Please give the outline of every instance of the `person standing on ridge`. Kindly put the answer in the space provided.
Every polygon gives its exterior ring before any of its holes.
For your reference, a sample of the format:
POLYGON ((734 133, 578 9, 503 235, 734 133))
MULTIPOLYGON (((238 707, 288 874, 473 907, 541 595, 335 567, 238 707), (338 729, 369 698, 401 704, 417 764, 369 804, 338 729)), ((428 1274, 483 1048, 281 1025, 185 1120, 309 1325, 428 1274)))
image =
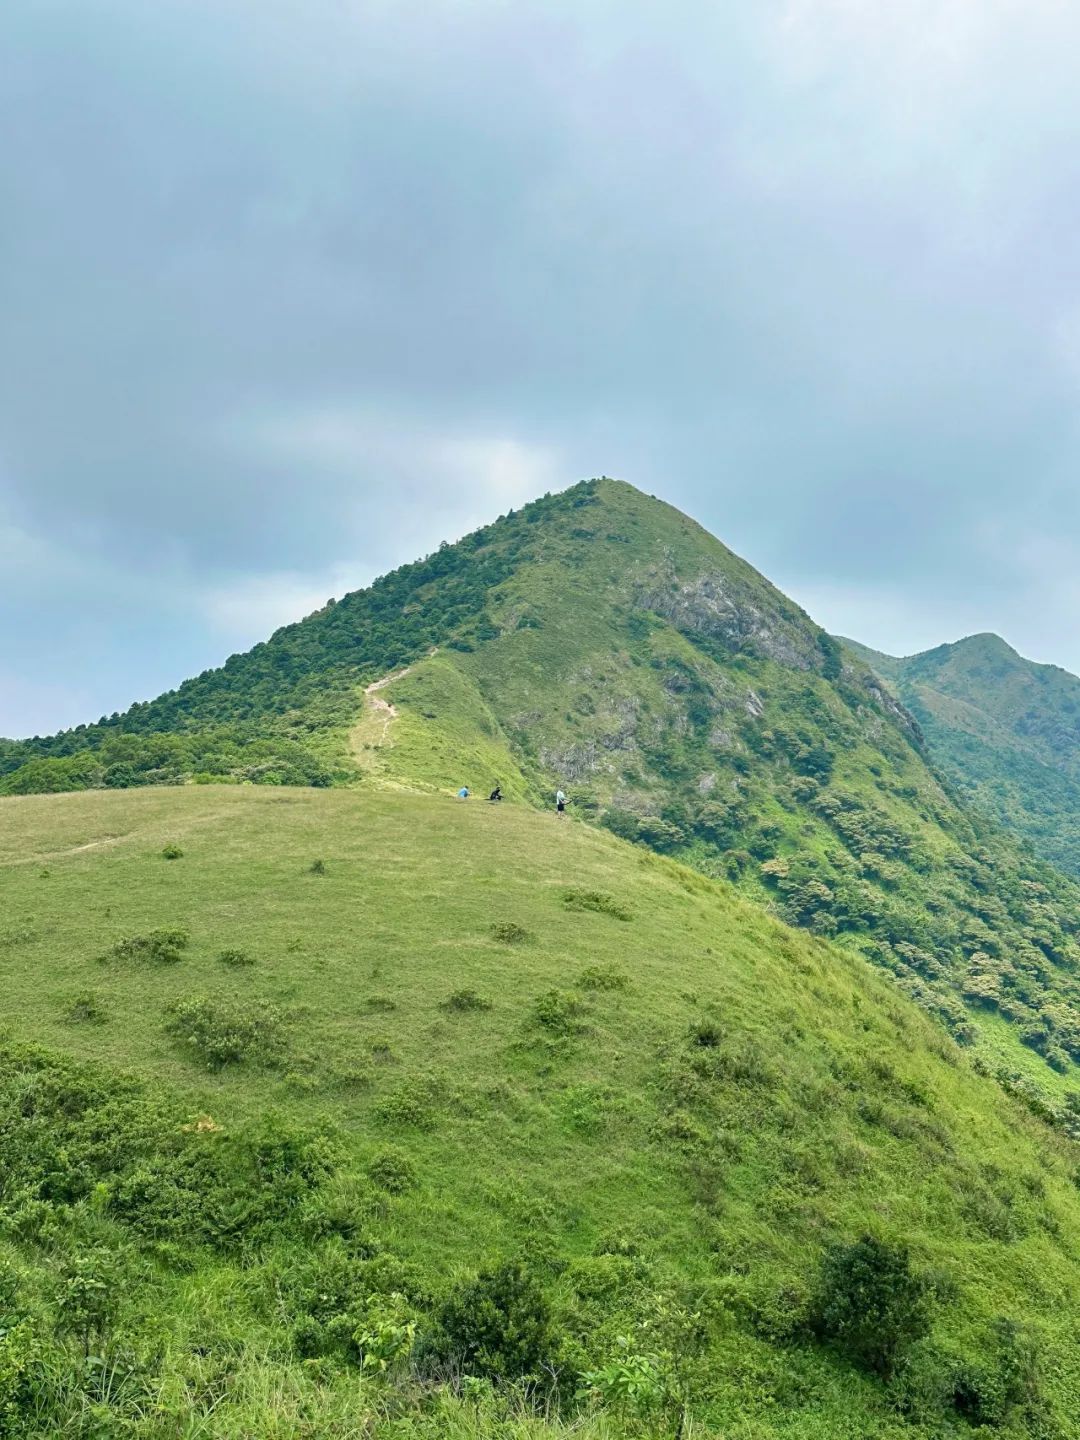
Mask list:
POLYGON ((567 802, 567 797, 561 788, 557 790, 555 799, 557 814, 561 816, 565 813, 565 809, 567 802))

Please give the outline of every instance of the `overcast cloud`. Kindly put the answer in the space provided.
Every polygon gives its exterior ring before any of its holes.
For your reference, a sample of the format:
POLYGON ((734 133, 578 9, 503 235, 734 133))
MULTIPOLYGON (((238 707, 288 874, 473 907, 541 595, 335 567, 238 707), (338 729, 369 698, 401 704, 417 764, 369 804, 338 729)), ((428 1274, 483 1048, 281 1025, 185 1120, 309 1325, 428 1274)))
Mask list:
POLYGON ((49 731, 152 696, 323 602, 533 496, 598 473, 617 475, 686 509, 834 629, 899 654, 993 628, 1031 657, 1080 668, 1080 8, 1061 0, 757 0, 727 4, 504 0, 4 0, 0 27, 0 735, 49 731))

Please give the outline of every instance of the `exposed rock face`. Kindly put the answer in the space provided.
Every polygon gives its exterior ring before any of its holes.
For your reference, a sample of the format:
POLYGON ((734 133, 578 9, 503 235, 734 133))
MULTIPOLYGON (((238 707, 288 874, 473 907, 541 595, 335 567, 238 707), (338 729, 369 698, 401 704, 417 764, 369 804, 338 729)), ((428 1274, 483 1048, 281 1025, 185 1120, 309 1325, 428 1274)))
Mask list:
POLYGON ((679 579, 669 557, 639 584, 635 602, 682 630, 707 635, 734 652, 751 653, 797 669, 808 670, 820 668, 821 656, 817 642, 817 631, 812 622, 776 592, 775 605, 764 586, 760 595, 752 595, 749 586, 719 570, 711 570, 691 580, 679 579))
POLYGON ((863 685, 869 698, 897 722, 921 748, 924 742, 921 728, 911 712, 892 694, 877 682, 876 677, 867 674, 861 677, 863 685))
POLYGON ((541 747, 540 752, 540 761, 547 770, 569 782, 579 782, 603 769, 613 773, 616 767, 609 761, 604 760, 603 752, 595 741, 586 741, 578 744, 562 748, 541 747))

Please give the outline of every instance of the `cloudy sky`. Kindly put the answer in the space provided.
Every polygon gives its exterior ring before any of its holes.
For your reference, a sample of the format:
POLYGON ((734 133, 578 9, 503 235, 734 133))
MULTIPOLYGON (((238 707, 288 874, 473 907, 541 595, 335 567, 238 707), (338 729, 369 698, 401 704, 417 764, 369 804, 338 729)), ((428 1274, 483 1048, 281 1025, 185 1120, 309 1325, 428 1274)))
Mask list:
POLYGON ((323 602, 541 492, 602 472, 626 479, 688 510, 834 629, 898 653, 993 628, 1030 656, 1080 669, 1080 10, 1066 0, 613 0, 3 0, 0 20, 0 735, 49 731, 152 696, 323 602))

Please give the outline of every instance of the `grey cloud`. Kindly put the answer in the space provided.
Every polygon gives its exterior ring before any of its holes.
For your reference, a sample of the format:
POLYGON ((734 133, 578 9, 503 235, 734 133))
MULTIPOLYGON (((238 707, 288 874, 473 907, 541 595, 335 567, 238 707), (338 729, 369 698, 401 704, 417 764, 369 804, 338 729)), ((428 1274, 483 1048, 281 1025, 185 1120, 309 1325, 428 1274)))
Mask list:
POLYGON ((1080 669, 1071 575, 1080 556, 1075 406, 1080 357, 1072 151, 1080 118, 1074 83, 1079 21, 1048 0, 869 6, 810 0, 716 7, 292 0, 8 0, 2 26, 0 197, 0 498, 30 564, 0 572, 0 734, 78 719, 54 687, 96 711, 117 709, 252 641, 325 588, 345 589, 540 490, 600 472, 616 473, 688 509, 838 629, 865 614, 863 638, 886 649, 992 627, 1031 652, 1080 669))

